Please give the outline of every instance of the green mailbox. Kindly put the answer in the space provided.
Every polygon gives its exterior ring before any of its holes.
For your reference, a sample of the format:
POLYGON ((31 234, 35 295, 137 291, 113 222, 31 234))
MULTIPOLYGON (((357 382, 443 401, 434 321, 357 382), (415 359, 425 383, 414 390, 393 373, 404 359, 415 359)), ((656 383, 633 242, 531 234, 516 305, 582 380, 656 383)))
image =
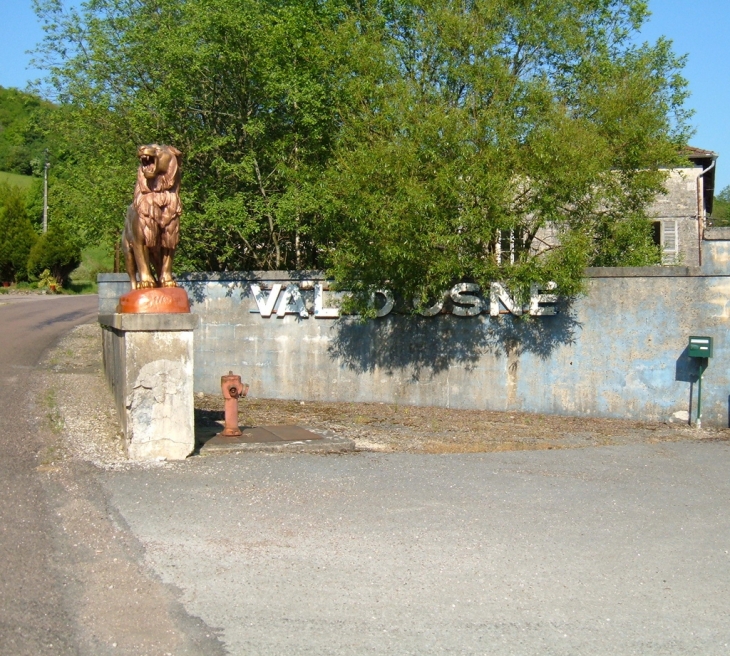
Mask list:
POLYGON ((713 338, 705 336, 690 336, 689 341, 688 353, 689 357, 700 358, 709 358, 713 357, 713 338))
POLYGON ((713 338, 706 336, 690 336, 689 340, 688 351, 689 358, 690 357, 699 359, 699 367, 697 401, 697 418, 696 425, 698 429, 701 428, 702 407, 702 384, 703 374, 707 367, 708 359, 713 357, 713 338))

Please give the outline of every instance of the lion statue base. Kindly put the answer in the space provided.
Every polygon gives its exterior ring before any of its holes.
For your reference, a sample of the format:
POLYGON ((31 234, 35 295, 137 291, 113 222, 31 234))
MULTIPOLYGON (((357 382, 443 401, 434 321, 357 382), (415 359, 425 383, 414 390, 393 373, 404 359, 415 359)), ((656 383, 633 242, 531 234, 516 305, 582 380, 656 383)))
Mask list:
POLYGON ((187 294, 182 287, 163 287, 161 288, 142 288, 133 290, 121 296, 116 309, 116 313, 127 314, 137 314, 184 313, 190 313, 190 304, 187 294))

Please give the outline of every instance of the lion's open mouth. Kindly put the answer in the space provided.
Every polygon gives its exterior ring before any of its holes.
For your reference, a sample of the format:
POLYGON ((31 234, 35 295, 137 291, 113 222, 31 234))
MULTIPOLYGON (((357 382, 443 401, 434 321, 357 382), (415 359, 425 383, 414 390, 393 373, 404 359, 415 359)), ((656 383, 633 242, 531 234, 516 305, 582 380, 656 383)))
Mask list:
POLYGON ((140 161, 142 168, 145 173, 154 173, 155 167, 156 157, 149 155, 140 155, 140 161))

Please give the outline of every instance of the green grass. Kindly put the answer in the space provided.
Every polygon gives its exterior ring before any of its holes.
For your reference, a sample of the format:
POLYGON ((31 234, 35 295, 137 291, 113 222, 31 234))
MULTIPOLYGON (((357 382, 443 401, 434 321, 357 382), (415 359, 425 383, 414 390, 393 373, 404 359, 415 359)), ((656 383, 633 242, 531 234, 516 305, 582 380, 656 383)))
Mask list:
POLYGON ((82 251, 82 260, 79 266, 71 275, 72 280, 77 281, 96 281, 96 277, 98 273, 112 272, 114 263, 113 256, 106 247, 100 246, 88 247, 82 251))
POLYGON ((29 188, 32 185, 33 177, 7 172, 0 172, 0 183, 6 183, 12 186, 17 186, 24 190, 29 188))
POLYGON ((72 281, 68 284, 68 288, 63 288, 62 293, 83 294, 94 294, 98 292, 98 286, 96 281, 80 281, 78 282, 72 281))
POLYGON ((98 273, 111 272, 113 269, 113 256, 105 247, 99 246, 84 249, 82 252, 82 263, 70 274, 70 283, 66 291, 72 293, 82 294, 97 293, 97 287, 96 278, 98 273))

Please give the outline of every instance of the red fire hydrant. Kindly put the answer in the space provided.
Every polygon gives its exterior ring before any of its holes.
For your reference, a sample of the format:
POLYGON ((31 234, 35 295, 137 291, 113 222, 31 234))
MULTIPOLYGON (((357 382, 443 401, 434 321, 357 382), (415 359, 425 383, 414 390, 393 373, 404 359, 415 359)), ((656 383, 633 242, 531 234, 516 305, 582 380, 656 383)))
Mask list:
POLYGON ((221 376, 221 387, 223 396, 225 400, 225 425, 223 430, 220 435, 233 437, 242 435, 242 431, 238 428, 238 398, 246 396, 249 390, 249 384, 243 384, 239 375, 235 375, 229 370, 229 374, 221 376))

